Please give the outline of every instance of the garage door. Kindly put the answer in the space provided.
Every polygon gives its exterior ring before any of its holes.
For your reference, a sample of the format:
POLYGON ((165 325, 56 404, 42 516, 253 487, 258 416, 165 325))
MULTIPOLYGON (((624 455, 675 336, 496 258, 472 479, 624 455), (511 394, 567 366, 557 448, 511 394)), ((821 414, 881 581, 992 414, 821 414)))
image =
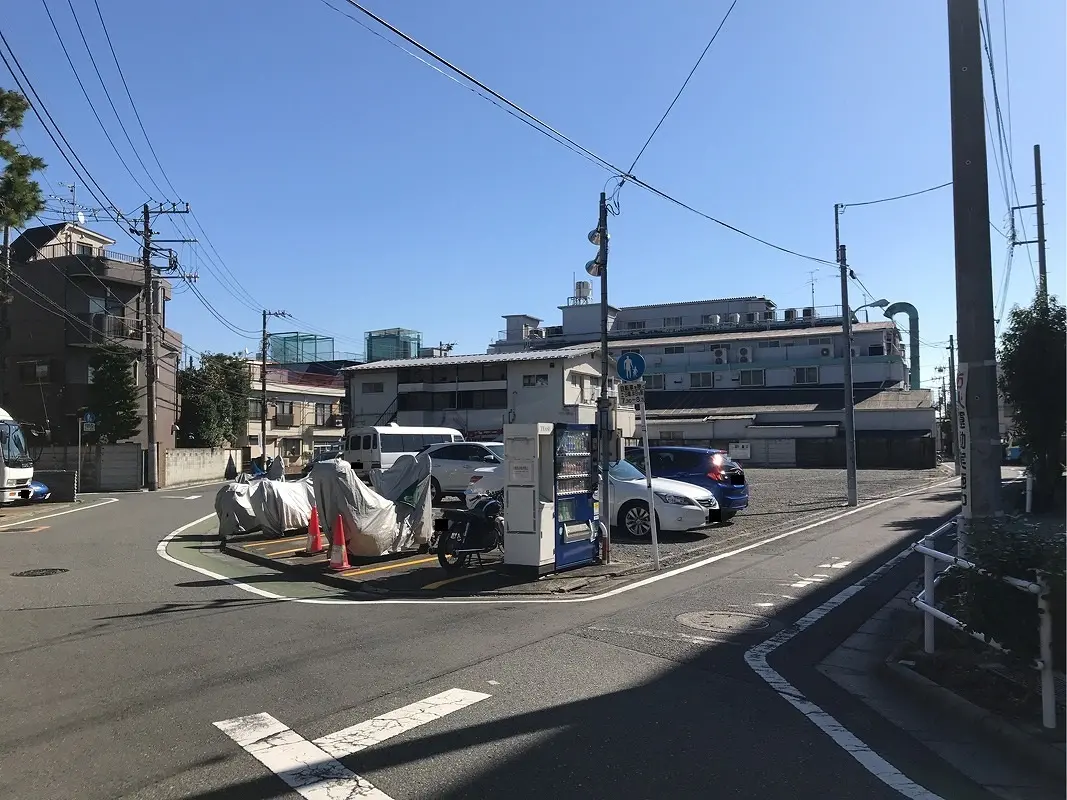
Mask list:
POLYGON ((751 445, 751 456, 748 463, 763 466, 795 466, 796 460, 796 454, 795 439, 755 439, 749 440, 751 445))

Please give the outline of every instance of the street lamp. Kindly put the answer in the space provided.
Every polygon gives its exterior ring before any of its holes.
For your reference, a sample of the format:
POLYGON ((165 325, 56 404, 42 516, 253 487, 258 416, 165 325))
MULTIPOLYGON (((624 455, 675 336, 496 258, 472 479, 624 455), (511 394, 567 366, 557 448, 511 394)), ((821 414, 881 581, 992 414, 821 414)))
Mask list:
POLYGON ((603 561, 610 564, 610 519, 605 521, 605 517, 610 514, 609 491, 609 451, 610 447, 608 383, 610 366, 608 351, 608 282, 607 271, 609 234, 607 228, 607 204, 606 193, 601 192, 599 202, 598 226, 588 234, 588 241, 598 248, 597 256, 584 266, 590 277, 600 277, 600 341, 601 375, 600 392, 597 403, 597 416, 601 473, 600 480, 600 520, 604 525, 603 561))
POLYGON ((889 301, 885 299, 879 299, 879 300, 863 305, 851 311, 851 320, 852 324, 858 324, 858 320, 857 315, 858 311, 868 308, 877 308, 884 309, 889 306, 889 301))

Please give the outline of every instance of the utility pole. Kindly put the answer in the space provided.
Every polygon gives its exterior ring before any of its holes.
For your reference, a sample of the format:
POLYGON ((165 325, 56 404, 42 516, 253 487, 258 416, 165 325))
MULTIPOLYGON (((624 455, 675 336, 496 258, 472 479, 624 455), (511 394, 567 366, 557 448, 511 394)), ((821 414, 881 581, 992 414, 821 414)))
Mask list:
POLYGON ((947 0, 951 135, 959 382, 957 417, 962 513, 957 526, 958 555, 968 557, 967 538, 969 532, 980 533, 992 530, 995 518, 1002 516, 994 309, 989 228, 989 201, 987 159, 984 119, 983 68, 978 0, 947 0))
POLYGON ((189 213, 188 202, 181 208, 173 203, 152 208, 145 202, 142 211, 142 229, 138 232, 142 237, 142 249, 146 374, 146 426, 148 454, 146 472, 146 483, 149 491, 158 491, 158 439, 156 427, 156 396, 157 392, 156 345, 157 292, 154 270, 151 259, 154 250, 151 220, 153 215, 189 213))
POLYGON ((848 280, 848 271, 845 246, 840 243, 840 213, 844 206, 840 204, 835 204, 835 238, 837 262, 839 266, 844 344, 843 358, 844 370, 844 398, 843 419, 845 431, 846 491, 847 506, 858 506, 857 465, 853 382, 852 345, 852 314, 849 303, 848 280))
POLYGON ((957 476, 961 475, 960 462, 960 453, 958 423, 957 390, 955 360, 955 346, 954 337, 950 334, 948 347, 949 359, 949 393, 951 416, 951 428, 953 439, 953 450, 955 467, 953 472, 957 476))
POLYGON ((261 362, 260 391, 260 401, 261 405, 260 413, 262 469, 266 470, 266 436, 267 414, 267 359, 268 339, 267 322, 269 317, 285 317, 289 315, 284 311, 271 311, 264 309, 262 315, 261 362))
POLYGON ((601 376, 600 391, 597 403, 597 420, 599 444, 600 472, 599 519, 604 526, 603 563, 610 563, 610 504, 609 500, 610 482, 610 445, 612 433, 610 429, 610 404, 608 394, 608 385, 610 369, 610 359, 608 353, 608 324, 609 320, 607 267, 609 247, 607 193, 601 192, 599 200, 598 224, 596 228, 588 234, 588 241, 598 248, 597 256, 584 266, 590 277, 600 277, 600 346, 601 376))
POLYGON ((1035 189, 1038 255, 1039 261, 1039 284, 1038 289, 1042 299, 1047 299, 1048 290, 1047 283, 1045 233, 1040 145, 1035 143, 1034 148, 1035 189))

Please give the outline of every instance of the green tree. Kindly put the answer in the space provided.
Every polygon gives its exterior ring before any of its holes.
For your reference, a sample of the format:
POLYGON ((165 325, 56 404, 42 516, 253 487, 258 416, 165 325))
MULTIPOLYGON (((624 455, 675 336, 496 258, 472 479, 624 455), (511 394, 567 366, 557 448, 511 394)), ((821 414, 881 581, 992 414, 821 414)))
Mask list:
POLYGON ((1067 318, 1064 307, 1057 300, 1038 293, 1029 306, 1012 308, 1008 329, 1003 336, 998 356, 1001 368, 1000 389, 1013 410, 1013 434, 1023 451, 1034 481, 1034 509, 1048 508, 1054 501, 1063 475, 1062 449, 1067 401, 1067 318))
POLYGON ((95 436, 89 439, 107 443, 114 443, 132 438, 139 434, 141 418, 138 409, 138 395, 133 366, 136 357, 134 353, 124 348, 104 348, 97 351, 89 361, 93 372, 93 379, 88 392, 89 408, 97 417, 95 436))
POLYGON ((180 433, 179 438, 182 446, 205 447, 238 446, 247 434, 248 412, 248 401, 250 389, 248 362, 240 357, 223 354, 204 354, 199 365, 184 367, 178 373, 178 385, 182 400, 179 424, 180 433))

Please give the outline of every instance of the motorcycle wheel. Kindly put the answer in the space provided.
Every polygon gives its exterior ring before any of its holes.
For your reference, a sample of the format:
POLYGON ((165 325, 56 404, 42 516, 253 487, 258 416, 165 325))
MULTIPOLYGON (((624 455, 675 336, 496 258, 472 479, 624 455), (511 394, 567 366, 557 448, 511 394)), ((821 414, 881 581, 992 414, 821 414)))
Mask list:
POLYGON ((470 557, 470 553, 454 553, 455 541, 450 535, 443 535, 438 542, 437 553, 439 563, 446 572, 455 572, 464 569, 469 561, 470 557))

